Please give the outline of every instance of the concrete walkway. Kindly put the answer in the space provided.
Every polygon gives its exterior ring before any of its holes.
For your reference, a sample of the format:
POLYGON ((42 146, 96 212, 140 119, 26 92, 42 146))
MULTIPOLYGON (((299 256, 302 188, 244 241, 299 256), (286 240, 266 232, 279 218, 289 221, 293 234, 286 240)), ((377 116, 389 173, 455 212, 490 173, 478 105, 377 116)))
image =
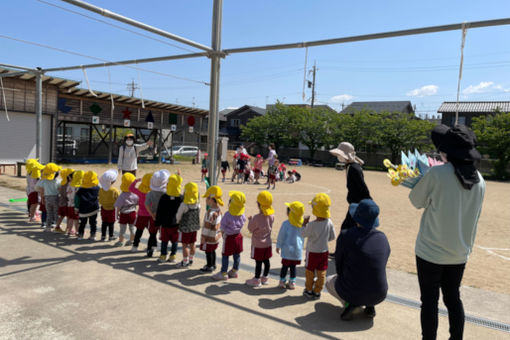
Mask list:
MULTIPOLYGON (((253 261, 248 258, 249 240, 245 241, 240 278, 220 283, 212 281, 209 275, 201 274, 198 270, 204 263, 202 255, 197 258, 191 269, 181 269, 169 264, 157 264, 155 258, 148 259, 141 253, 130 253, 128 248, 114 248, 111 243, 70 240, 63 235, 43 232, 36 224, 27 224, 22 204, 8 206, 7 198, 24 197, 22 192, 0 188, 0 327, 0 339, 126 339, 147 337, 176 338, 230 338, 239 339, 282 338, 405 339, 420 338, 419 310, 387 301, 377 307, 377 316, 373 321, 360 315, 351 322, 344 322, 339 319, 341 309, 333 298, 325 292, 319 301, 310 301, 301 296, 302 286, 293 291, 277 289, 277 279, 270 280, 270 285, 255 289, 244 285, 244 280, 253 276, 253 261)), ((497 308, 509 305, 505 295, 464 288, 463 293, 467 314, 477 312, 482 317, 499 320, 494 316, 507 317, 504 308, 498 313, 497 308)), ((416 279, 414 275, 389 271, 390 295, 417 301, 416 279)), ((502 339, 510 337, 508 333, 466 323, 465 339, 502 339)), ((440 316, 439 339, 448 338, 448 323, 446 317, 440 316)), ((271 273, 277 277, 280 268, 279 256, 274 254, 271 273)), ((300 269, 299 273, 301 284, 304 273, 300 269)))

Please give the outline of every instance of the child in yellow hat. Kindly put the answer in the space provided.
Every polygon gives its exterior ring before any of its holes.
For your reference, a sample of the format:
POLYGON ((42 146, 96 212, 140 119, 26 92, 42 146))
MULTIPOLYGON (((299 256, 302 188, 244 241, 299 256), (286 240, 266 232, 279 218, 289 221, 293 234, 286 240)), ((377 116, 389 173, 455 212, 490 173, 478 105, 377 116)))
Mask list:
POLYGON ((158 230, 155 225, 155 221, 149 213, 145 205, 146 197, 150 190, 150 184, 153 173, 147 173, 140 179, 133 181, 129 187, 129 191, 138 196, 138 213, 135 224, 136 231, 131 252, 137 251, 141 237, 145 228, 149 230, 148 255, 151 257, 154 250, 151 248, 156 247, 157 243, 156 235, 158 230), (136 186, 140 181, 141 183, 138 188, 136 186))
POLYGON ((72 173, 68 176, 70 179, 70 184, 67 188, 66 192, 68 205, 67 218, 67 227, 65 231, 68 237, 73 237, 78 233, 79 227, 79 216, 75 207, 75 197, 78 190, 81 186, 84 174, 84 171, 78 170, 72 173))
POLYGON ((75 170, 71 168, 67 168, 62 170, 60 175, 62 179, 58 190, 59 192, 59 197, 58 204, 59 202, 57 224, 54 232, 61 233, 66 233, 62 228, 61 230, 61 225, 64 218, 68 216, 68 212, 67 205, 68 207, 67 189, 70 184, 69 177, 72 172, 75 170))
POLYGON ((183 196, 181 194, 183 180, 179 172, 170 176, 166 188, 166 193, 161 196, 158 204, 155 223, 156 227, 160 228, 161 248, 161 253, 158 262, 161 263, 167 261, 168 247, 168 243, 171 242, 171 251, 167 262, 176 263, 176 256, 179 238, 178 225, 176 217, 177 216, 177 212, 183 200, 183 196))
POLYGON ((195 245, 197 237, 197 232, 200 228, 200 207, 199 200, 198 185, 193 182, 188 182, 184 188, 184 198, 177 212, 176 219, 177 223, 179 223, 179 238, 182 244, 183 259, 179 266, 186 267, 192 264, 195 252, 195 245))
POLYGON ((26 173, 27 171, 26 180, 27 181, 26 192, 28 197, 27 204, 29 212, 29 222, 39 222, 40 218, 37 213, 37 209, 40 200, 39 193, 36 188, 37 183, 40 179, 41 171, 44 167, 35 159, 29 159, 26 163, 26 173))
POLYGON ((88 221, 90 228, 90 233, 89 240, 95 241, 97 226, 97 215, 99 211, 99 202, 98 198, 99 194, 99 183, 97 175, 94 171, 88 171, 84 173, 81 186, 77 191, 75 197, 75 209, 78 210, 80 222, 78 234, 78 239, 83 239, 84 235, 85 227, 88 221))
POLYGON ((109 241, 117 240, 114 234, 114 226, 116 219, 115 203, 119 196, 119 190, 113 186, 118 176, 118 171, 114 169, 109 169, 103 174, 99 180, 100 187, 99 194, 99 203, 101 207, 101 218, 102 222, 101 231, 101 241, 106 241, 106 233, 108 230, 109 241))
POLYGON ((58 214, 58 191, 61 180, 58 176, 61 169, 61 167, 54 163, 49 163, 42 169, 42 179, 37 183, 36 188, 40 193, 41 197, 41 204, 44 205, 47 213, 46 226, 45 231, 50 232, 56 225, 58 214))
POLYGON ((222 198, 222 191, 220 187, 215 185, 208 188, 206 192, 202 197, 206 198, 206 202, 207 210, 205 214, 202 230, 200 246, 201 250, 205 251, 207 263, 200 271, 205 272, 213 272, 216 268, 216 251, 221 235, 219 231, 222 215, 220 207, 224 205, 222 198))
POLYGON ((296 275, 296 265, 301 264, 303 244, 304 242, 301 233, 301 229, 303 224, 304 206, 302 202, 297 201, 290 203, 286 203, 288 220, 284 221, 281 226, 278 234, 276 246, 276 251, 279 255, 281 249, 282 265, 279 286, 281 288, 295 289, 296 275), (290 268, 290 279, 288 283, 286 281, 287 272, 290 268))
MULTIPOLYGON (((145 201, 144 203, 147 211, 154 221, 156 220, 156 216, 159 204, 161 197, 165 194, 170 174, 168 170, 163 169, 158 171, 154 172, 150 180, 150 191, 146 195, 145 201)), ((156 228, 156 232, 151 233, 147 247, 147 256, 152 257, 153 253, 157 246, 157 241, 156 236, 157 230, 156 228)))
POLYGON ((246 218, 244 214, 246 199, 245 194, 239 191, 230 191, 229 194, 230 198, 229 205, 229 210, 225 214, 221 220, 220 229, 223 239, 222 264, 221 270, 211 277, 215 280, 226 280, 230 278, 237 278, 240 264, 240 254, 243 250, 243 238, 241 232, 242 228, 246 222, 246 218), (233 268, 227 272, 229 264, 229 256, 233 255, 233 268))
POLYGON ((246 284, 254 287, 258 287, 262 284, 267 284, 270 267, 270 262, 269 260, 272 256, 272 246, 271 235, 274 218, 274 210, 272 206, 273 197, 269 191, 261 191, 257 197, 257 204, 259 211, 259 213, 252 217, 253 216, 248 217, 248 229, 252 234, 251 257, 256 261, 255 276, 251 279, 247 280, 246 284), (264 264, 264 270, 263 275, 261 278, 262 268, 262 264, 264 264))
POLYGON ((119 239, 115 244, 115 246, 121 246, 125 245, 128 246, 133 244, 135 234, 134 225, 136 218, 136 210, 139 200, 138 196, 128 190, 129 188, 136 178, 132 173, 127 172, 122 175, 121 186, 120 185, 121 192, 114 205, 117 210, 118 219, 120 228, 119 239), (129 225, 130 240, 124 244, 126 230, 129 225))
POLYGON ((335 239, 335 233, 334 226, 330 218, 330 213, 329 208, 331 205, 330 197, 324 193, 318 193, 310 203, 312 206, 312 212, 316 219, 309 223, 310 216, 307 216, 304 221, 304 227, 301 234, 304 238, 308 238, 306 250, 306 277, 305 288, 303 295, 309 298, 319 299, 324 285, 328 263, 328 242, 335 239))

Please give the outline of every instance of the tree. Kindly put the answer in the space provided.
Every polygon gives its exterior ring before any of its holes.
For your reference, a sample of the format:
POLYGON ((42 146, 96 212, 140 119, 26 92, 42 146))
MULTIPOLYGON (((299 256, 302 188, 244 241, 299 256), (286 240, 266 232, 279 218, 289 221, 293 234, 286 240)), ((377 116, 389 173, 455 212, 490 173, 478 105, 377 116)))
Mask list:
POLYGON ((327 136, 328 136, 332 119, 331 118, 332 114, 337 114, 321 108, 310 109, 305 107, 291 107, 288 113, 292 119, 293 130, 299 132, 299 141, 308 147, 310 154, 310 158, 314 159, 315 154, 318 149, 327 144, 328 141, 327 136))
POLYGON ((510 113, 498 113, 493 116, 486 116, 474 117, 472 125, 474 131, 477 137, 482 153, 488 154, 490 158, 495 160, 491 162, 494 167, 495 176, 499 179, 508 179, 509 175, 507 171, 507 167, 510 160, 510 113))
POLYGON ((367 143, 378 144, 378 140, 380 125, 380 116, 372 112, 366 110, 362 110, 353 114, 337 114, 332 119, 331 128, 331 132, 326 144, 334 146, 343 141, 346 141, 352 144, 356 150, 359 150, 367 145, 367 143))

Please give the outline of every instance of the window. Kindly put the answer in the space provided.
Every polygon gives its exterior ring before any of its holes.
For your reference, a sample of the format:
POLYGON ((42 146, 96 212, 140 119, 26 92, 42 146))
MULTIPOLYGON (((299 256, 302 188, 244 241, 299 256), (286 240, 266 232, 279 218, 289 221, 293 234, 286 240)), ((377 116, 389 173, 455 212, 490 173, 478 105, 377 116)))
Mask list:
POLYGON ((87 128, 81 128, 80 131, 80 137, 85 138, 87 138, 89 134, 89 129, 87 128))
MULTIPOLYGON (((464 116, 459 115, 458 118, 458 124, 461 125, 465 125, 466 121, 466 117, 464 116)), ((452 121, 451 126, 455 126, 455 114, 453 114, 452 119, 452 121)))
POLYGON ((231 126, 234 127, 239 127, 240 125, 240 119, 232 119, 231 122, 231 126))

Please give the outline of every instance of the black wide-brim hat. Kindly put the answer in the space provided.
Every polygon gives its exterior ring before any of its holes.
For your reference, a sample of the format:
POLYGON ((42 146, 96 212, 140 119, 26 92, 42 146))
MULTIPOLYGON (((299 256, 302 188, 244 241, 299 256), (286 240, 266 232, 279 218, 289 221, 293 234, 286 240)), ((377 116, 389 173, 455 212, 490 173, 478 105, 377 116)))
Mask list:
POLYGON ((464 125, 459 125, 452 128, 442 124, 435 127, 431 133, 431 137, 434 144, 439 151, 446 153, 449 159, 453 159, 461 161, 476 161, 481 159, 481 155, 475 147, 476 145, 476 136, 471 130, 464 125))

